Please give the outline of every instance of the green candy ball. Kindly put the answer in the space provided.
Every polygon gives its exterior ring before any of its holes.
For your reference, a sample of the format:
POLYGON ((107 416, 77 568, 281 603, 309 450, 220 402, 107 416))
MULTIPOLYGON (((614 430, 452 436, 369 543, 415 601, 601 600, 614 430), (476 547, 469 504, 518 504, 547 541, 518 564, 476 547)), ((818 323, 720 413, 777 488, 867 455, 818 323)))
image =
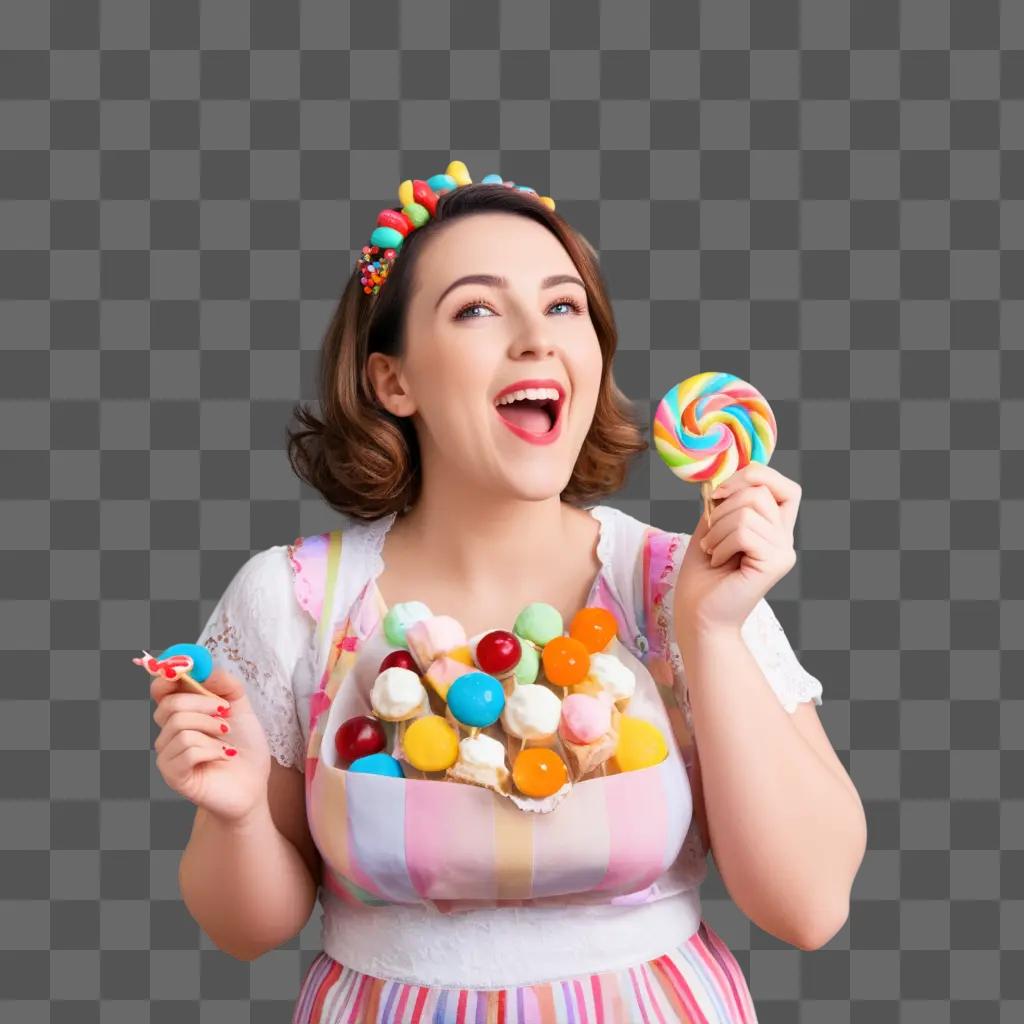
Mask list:
POLYGON ((383 625, 385 636, 389 643, 396 647, 407 648, 405 633, 406 628, 415 622, 432 617, 432 612, 423 602, 415 601, 399 603, 389 609, 385 616, 383 625))
POLYGON ((520 636, 532 641, 542 647, 555 637, 563 634, 563 622, 560 612, 551 605, 541 602, 535 602, 526 606, 519 614, 513 626, 513 631, 520 636))
POLYGON ((522 652, 521 657, 514 670, 516 682, 521 685, 534 683, 539 673, 540 659, 535 647, 523 638, 519 636, 522 652))

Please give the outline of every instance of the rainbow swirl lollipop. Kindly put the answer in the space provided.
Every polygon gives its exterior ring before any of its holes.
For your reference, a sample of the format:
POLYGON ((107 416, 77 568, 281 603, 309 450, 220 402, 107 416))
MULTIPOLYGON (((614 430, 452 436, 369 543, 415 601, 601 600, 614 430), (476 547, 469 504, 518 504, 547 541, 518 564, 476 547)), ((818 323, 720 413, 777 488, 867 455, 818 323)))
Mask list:
POLYGON ((677 477, 687 482, 700 483, 709 525, 711 505, 710 494, 722 482, 751 461, 767 464, 776 446, 777 428, 775 417, 766 399, 750 384, 729 373, 705 372, 690 377, 668 391, 658 405, 653 424, 654 443, 659 455, 677 477))

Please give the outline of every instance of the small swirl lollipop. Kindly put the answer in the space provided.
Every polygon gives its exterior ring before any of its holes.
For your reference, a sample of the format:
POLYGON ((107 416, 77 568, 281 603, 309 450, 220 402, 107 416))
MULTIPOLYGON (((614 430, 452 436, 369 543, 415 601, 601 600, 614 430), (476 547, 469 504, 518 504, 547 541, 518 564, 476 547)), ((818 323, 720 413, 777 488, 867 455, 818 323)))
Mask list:
POLYGON ((711 492, 734 473, 752 461, 768 464, 776 445, 777 429, 775 417, 767 401, 753 386, 732 374, 723 372, 704 372, 692 376, 670 389, 659 403, 653 423, 653 436, 657 453, 679 479, 700 484, 707 520, 710 527, 711 492))

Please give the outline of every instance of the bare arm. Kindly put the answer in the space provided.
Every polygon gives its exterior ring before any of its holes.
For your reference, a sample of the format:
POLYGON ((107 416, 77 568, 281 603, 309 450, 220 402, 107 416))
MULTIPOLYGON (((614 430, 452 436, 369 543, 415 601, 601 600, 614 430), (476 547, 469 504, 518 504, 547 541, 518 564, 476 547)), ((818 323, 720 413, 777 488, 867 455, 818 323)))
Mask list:
POLYGON ((283 767, 273 760, 268 781, 268 800, 256 806, 249 816, 236 822, 225 820, 200 807, 196 813, 191 836, 180 862, 179 883, 184 901, 193 917, 219 948, 240 960, 251 960, 289 940, 305 926, 316 901, 319 856, 309 834, 305 816, 303 775, 296 769, 283 767))
POLYGON ((758 927, 801 949, 818 949, 838 931, 848 915, 850 889, 866 849, 866 820, 859 796, 835 755, 828 760, 803 733, 779 701, 738 631, 702 633, 692 624, 676 632, 686 667, 695 734, 698 739, 708 823, 715 858, 724 882, 736 904, 758 927))

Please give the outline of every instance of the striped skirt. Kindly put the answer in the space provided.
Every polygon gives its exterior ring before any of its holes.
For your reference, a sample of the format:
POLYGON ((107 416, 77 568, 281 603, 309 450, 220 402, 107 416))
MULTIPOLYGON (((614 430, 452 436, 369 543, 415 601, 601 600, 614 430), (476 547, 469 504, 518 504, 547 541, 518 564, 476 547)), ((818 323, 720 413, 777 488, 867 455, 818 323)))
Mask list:
POLYGON ((382 980, 346 968, 321 952, 305 976, 291 1024, 633 1024, 757 1024, 756 1011, 742 970, 727 946, 705 920, 699 928, 687 941, 663 956, 625 969, 526 986, 501 989, 468 989, 434 988, 382 980))

